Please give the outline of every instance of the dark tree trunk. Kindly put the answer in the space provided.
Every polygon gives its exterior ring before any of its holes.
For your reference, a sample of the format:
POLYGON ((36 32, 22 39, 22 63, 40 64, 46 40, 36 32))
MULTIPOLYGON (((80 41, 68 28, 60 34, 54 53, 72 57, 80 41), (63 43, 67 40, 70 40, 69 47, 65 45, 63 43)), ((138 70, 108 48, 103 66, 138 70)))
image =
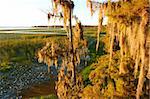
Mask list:
POLYGON ((75 65, 74 56, 74 52, 73 39, 72 25, 72 11, 70 7, 69 18, 69 37, 71 49, 72 59, 71 58, 73 66, 72 69, 72 80, 74 81, 74 85, 76 82, 76 78, 75 65))

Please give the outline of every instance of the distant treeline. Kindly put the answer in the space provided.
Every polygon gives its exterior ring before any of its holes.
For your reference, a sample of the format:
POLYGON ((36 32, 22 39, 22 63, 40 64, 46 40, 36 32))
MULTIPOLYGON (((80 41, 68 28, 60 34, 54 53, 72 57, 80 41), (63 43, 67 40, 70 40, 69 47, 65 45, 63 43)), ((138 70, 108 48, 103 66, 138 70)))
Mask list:
MULTIPOLYGON (((32 26, 35 27, 52 27, 53 28, 54 27, 59 28, 63 28, 63 26, 61 25, 55 25, 57 26, 53 25, 51 26, 32 26)), ((83 27, 96 27, 98 26, 90 25, 83 25, 83 27)))

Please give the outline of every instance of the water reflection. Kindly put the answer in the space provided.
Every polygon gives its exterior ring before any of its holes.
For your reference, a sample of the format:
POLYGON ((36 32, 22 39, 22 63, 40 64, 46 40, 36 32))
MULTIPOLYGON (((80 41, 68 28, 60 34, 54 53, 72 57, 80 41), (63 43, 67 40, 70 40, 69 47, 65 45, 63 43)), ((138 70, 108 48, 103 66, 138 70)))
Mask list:
POLYGON ((20 93, 20 97, 21 95, 23 99, 32 98, 33 97, 46 96, 52 94, 56 94, 55 89, 55 82, 53 81, 49 81, 51 82, 45 82, 40 84, 36 84, 32 86, 31 87, 24 90, 20 93))

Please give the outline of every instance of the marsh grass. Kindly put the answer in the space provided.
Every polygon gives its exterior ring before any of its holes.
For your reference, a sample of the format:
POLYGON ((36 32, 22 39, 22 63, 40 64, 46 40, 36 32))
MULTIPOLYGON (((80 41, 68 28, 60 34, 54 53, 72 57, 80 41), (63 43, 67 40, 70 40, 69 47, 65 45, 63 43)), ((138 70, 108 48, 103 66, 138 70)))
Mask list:
MULTIPOLYGON (((63 37, 65 36, 60 35, 60 36, 53 34, 39 34, 37 33, 40 32, 58 32, 65 33, 65 31, 63 29, 59 28, 53 29, 55 28, 33 28, 29 29, 14 29, 4 30, 0 30, 0 70, 5 71, 5 68, 7 72, 8 69, 12 67, 8 65, 13 62, 21 63, 25 64, 26 63, 32 63, 30 62, 37 60, 35 59, 36 55, 36 52, 45 45, 47 41, 51 41, 53 39, 58 39, 63 37), (29 34, 9 33, 3 33, 7 31, 11 31, 16 32, 14 31, 34 32, 38 34, 29 34)), ((97 31, 95 26, 93 29, 92 27, 90 28, 84 27, 85 35, 88 39, 88 37, 94 35, 92 36, 96 35, 94 33, 97 31)), ((90 38, 89 40, 91 40, 90 38)))
POLYGON ((10 65, 10 64, 15 63, 27 64, 27 63, 29 64, 35 61, 36 61, 36 53, 38 50, 40 48, 45 45, 46 42, 51 40, 53 37, 53 39, 56 38, 56 39, 60 37, 57 36, 57 37, 53 35, 53 36, 45 34, 37 34, 33 35, 29 34, 0 34, 0 71, 6 72, 12 68, 10 65))

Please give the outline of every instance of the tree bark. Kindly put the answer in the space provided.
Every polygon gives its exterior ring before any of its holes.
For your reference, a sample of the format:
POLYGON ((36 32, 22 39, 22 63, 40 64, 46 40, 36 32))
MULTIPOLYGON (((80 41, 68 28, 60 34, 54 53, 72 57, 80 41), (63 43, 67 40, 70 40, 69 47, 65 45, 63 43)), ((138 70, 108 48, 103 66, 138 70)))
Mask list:
POLYGON ((71 37, 69 37, 71 49, 71 55, 72 53, 71 57, 72 55, 71 59, 72 58, 71 60, 73 65, 72 70, 72 79, 75 85, 76 81, 76 77, 75 66, 74 55, 75 57, 74 52, 73 39, 72 25, 72 18, 71 20, 72 16, 72 11, 70 7, 69 18, 69 31, 70 35, 69 36, 71 37))

